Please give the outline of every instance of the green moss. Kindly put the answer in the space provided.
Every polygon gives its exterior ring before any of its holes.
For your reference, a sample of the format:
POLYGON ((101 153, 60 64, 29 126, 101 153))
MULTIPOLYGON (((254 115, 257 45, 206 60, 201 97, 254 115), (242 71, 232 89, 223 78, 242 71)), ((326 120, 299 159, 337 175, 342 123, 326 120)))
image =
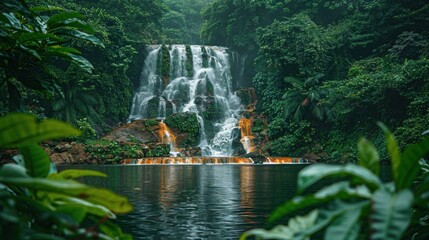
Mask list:
POLYGON ((144 122, 144 126, 147 128, 158 125, 159 121, 155 119, 148 119, 144 122))
POLYGON ((208 68, 209 64, 209 56, 205 47, 203 46, 201 47, 202 55, 202 67, 204 68, 208 68))
POLYGON ((179 113, 168 116, 165 120, 165 123, 169 128, 178 130, 182 133, 186 133, 186 137, 181 143, 178 147, 183 147, 196 146, 199 141, 200 132, 200 128, 197 117, 195 113, 179 113))
POLYGON ((194 75, 193 64, 193 57, 192 50, 190 46, 191 45, 186 45, 186 65, 187 75, 188 77, 192 77, 194 75))
POLYGON ((161 49, 162 59, 161 75, 162 77, 164 87, 168 85, 169 84, 170 76, 169 77, 170 71, 170 56, 168 48, 166 45, 162 45, 161 49))
POLYGON ((146 153, 146 157, 158 157, 169 156, 170 150, 170 145, 166 144, 161 144, 157 145, 152 149, 146 153))

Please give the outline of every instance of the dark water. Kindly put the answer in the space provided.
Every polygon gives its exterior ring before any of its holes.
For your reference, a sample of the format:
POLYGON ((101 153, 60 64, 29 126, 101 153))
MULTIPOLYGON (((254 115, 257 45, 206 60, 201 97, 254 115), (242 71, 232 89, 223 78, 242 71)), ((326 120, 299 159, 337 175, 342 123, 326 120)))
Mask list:
POLYGON ((296 188, 296 180, 298 171, 304 167, 303 165, 248 165, 244 166, 236 165, 168 165, 147 166, 88 166, 72 167, 98 170, 109 175, 109 179, 97 178, 85 179, 85 183, 110 189, 129 198, 135 209, 132 213, 119 217, 118 222, 125 232, 131 233, 135 239, 236 239, 245 231, 257 227, 263 227, 270 212, 286 200, 294 196, 296 188))
POLYGON ((88 184, 110 189, 129 198, 135 209, 132 213, 118 217, 117 223, 122 227, 124 231, 133 235, 135 239, 238 239, 241 233, 247 230, 258 227, 264 227, 268 216, 275 208, 286 200, 291 198, 295 195, 297 174, 305 165, 182 165, 143 165, 138 166, 81 166, 72 168, 94 169, 108 174, 110 178, 88 178, 83 180, 88 184))

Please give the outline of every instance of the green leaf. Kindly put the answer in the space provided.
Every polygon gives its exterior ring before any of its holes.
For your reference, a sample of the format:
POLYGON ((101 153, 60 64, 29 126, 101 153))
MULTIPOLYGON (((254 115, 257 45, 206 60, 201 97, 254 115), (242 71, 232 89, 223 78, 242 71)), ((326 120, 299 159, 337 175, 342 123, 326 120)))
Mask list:
POLYGON ((25 163, 25 167, 27 170, 30 176, 35 177, 41 178, 45 178, 48 174, 50 170, 50 161, 49 157, 42 147, 41 147, 36 144, 31 144, 20 148, 20 151, 24 158, 25 163))
POLYGON ((419 160, 427 154, 429 153, 429 137, 426 137, 420 142, 416 144, 408 145, 405 149, 401 157, 402 161, 400 163, 399 168, 400 172, 398 174, 398 178, 399 178, 397 186, 397 191, 407 188, 411 187, 414 180, 415 179, 420 168, 419 164, 419 160))
POLYGON ((410 190, 406 189, 396 193, 390 193, 384 189, 380 189, 373 194, 373 207, 371 215, 372 222, 371 226, 372 232, 371 239, 376 240, 394 240, 401 239, 402 235, 410 223, 412 214, 413 193, 410 190))
MULTIPOLYGON (((360 212, 365 211, 370 205, 370 201, 368 200, 358 202, 350 203, 346 203, 341 201, 337 201, 333 202, 324 208, 319 209, 319 215, 317 223, 310 229, 308 229, 306 233, 309 235, 312 235, 320 231, 324 228, 328 226, 327 228, 334 227, 330 230, 327 229, 327 234, 325 231, 325 237, 328 233, 330 235, 335 232, 340 231, 337 227, 332 226, 332 224, 341 224, 336 220, 342 217, 350 212, 356 212, 358 216, 360 216, 360 212)), ((342 232, 337 232, 341 235, 338 236, 341 237, 346 233, 342 232)), ((336 237, 332 238, 325 238, 323 239, 337 239, 336 237)), ((351 229, 350 233, 353 233, 351 229)))
POLYGON ((63 30, 55 32, 59 35, 65 35, 76 38, 82 40, 86 40, 90 42, 95 45, 98 45, 104 47, 104 45, 99 38, 95 37, 94 35, 90 34, 77 30, 63 30))
POLYGON ((378 176, 380 171, 380 158, 378 152, 374 146, 374 145, 370 143, 367 139, 363 138, 361 138, 358 143, 358 153, 359 165, 369 170, 373 173, 378 176))
POLYGON ((56 208, 56 212, 59 212, 64 213, 73 218, 76 222, 80 223, 85 219, 86 215, 87 212, 85 208, 83 208, 79 205, 74 205, 69 204, 65 205, 61 205, 56 208))
POLYGON ((35 117, 27 114, 16 113, 14 114, 10 114, 4 117, 0 118, 0 148, 17 148, 41 142, 47 140, 80 135, 79 131, 70 125, 60 121, 51 119, 45 120, 41 122, 37 122, 35 117))
POLYGON ((35 190, 40 194, 44 192, 48 193, 55 193, 59 195, 51 195, 61 198, 60 195, 67 196, 83 199, 84 200, 95 204, 99 204, 117 213, 126 213, 132 210, 132 206, 125 197, 120 196, 106 189, 98 189, 77 182, 73 180, 54 180, 50 179, 28 178, 7 178, 0 176, 0 182, 7 184, 13 184, 17 186, 24 187, 35 190))
POLYGON ((108 236, 114 239, 127 240, 132 240, 132 236, 128 234, 125 234, 123 233, 121 228, 115 224, 111 222, 104 222, 104 223, 100 225, 100 230, 106 234, 108 236))
POLYGON ((50 39, 61 42, 63 39, 52 34, 48 34, 37 32, 33 32, 29 33, 24 33, 20 34, 18 39, 17 39, 20 44, 23 44, 28 42, 37 41, 48 40, 50 39))
POLYGON ((279 239, 288 240, 307 239, 303 233, 314 225, 316 221, 318 214, 318 210, 313 210, 313 211, 304 216, 297 216, 290 219, 287 226, 283 226, 281 225, 277 226, 270 230, 260 229, 255 229, 248 231, 244 233, 240 236, 240 240, 244 240, 251 236, 253 236, 259 239, 279 239))
POLYGON ((84 200, 78 198, 65 196, 64 195, 54 194, 51 193, 47 195, 56 200, 55 203, 59 205, 70 205, 77 206, 81 208, 86 210, 87 213, 101 217, 105 217, 106 216, 110 218, 111 219, 116 219, 116 215, 110 211, 110 210, 103 206, 95 204, 93 204, 84 200))
POLYGON ((320 190, 314 194, 302 197, 296 197, 282 205, 278 207, 270 216, 268 221, 271 223, 276 221, 287 215, 306 208, 319 206, 332 201, 342 199, 344 200, 349 199, 368 199, 372 196, 367 187, 363 185, 352 188, 349 182, 340 182, 326 187, 320 190))
POLYGON ((54 33, 59 30, 60 31, 65 29, 63 28, 73 28, 77 30, 83 31, 90 34, 94 34, 95 33, 94 29, 85 22, 81 20, 73 18, 74 19, 68 19, 58 23, 52 24, 48 30, 48 32, 52 32, 54 33))
POLYGON ((53 56, 57 56, 74 63, 78 65, 81 68, 89 73, 91 73, 94 68, 93 66, 88 60, 81 56, 73 53, 64 48, 60 48, 54 47, 56 48, 47 48, 46 54, 49 55, 53 56))
POLYGON ((362 209, 360 206, 355 208, 350 208, 340 214, 327 228, 325 232, 324 239, 348 240, 352 240, 357 239, 360 229, 360 224, 359 220, 361 213, 362 209))
POLYGON ((300 87, 304 85, 304 83, 299 79, 295 77, 290 76, 286 76, 285 78, 284 76, 284 81, 285 83, 289 83, 293 85, 293 86, 297 86, 300 87))
POLYGON ((381 180, 371 172, 365 168, 357 166, 353 164, 348 164, 344 166, 321 164, 315 164, 305 168, 299 173, 298 178, 298 192, 302 192, 315 183, 325 178, 330 177, 352 177, 360 182, 366 184, 369 188, 374 189, 379 188, 382 184, 381 180))
POLYGON ((403 169, 400 169, 401 163, 401 158, 398 144, 395 139, 393 135, 390 131, 383 123, 379 122, 378 124, 385 134, 387 149, 391 159, 392 165, 392 173, 396 188, 399 190, 398 188, 401 184, 401 177, 405 174, 409 174, 403 171, 403 169))
POLYGON ((49 175, 48 178, 51 179, 75 179, 81 177, 93 176, 98 177, 107 177, 107 175, 101 172, 96 171, 92 170, 83 170, 71 169, 67 169, 69 170, 64 170, 58 173, 49 175))
POLYGON ((19 49, 20 47, 24 52, 33 57, 39 60, 42 60, 40 54, 35 50, 30 48, 23 45, 19 45, 19 49))
POLYGON ((85 16, 79 13, 75 12, 61 12, 52 16, 48 19, 47 24, 48 29, 50 29, 53 24, 57 24, 65 20, 72 19, 82 19, 82 21, 85 17, 85 16))
POLYGON ((17 30, 24 30, 24 29, 20 21, 16 17, 13 13, 5 13, 5 12, 0 15, 4 16, 10 26, 11 27, 17 30))
POLYGON ((8 164, 4 164, 4 165, 0 167, 0 176, 3 177, 7 178, 8 177, 24 177, 22 178, 29 177, 29 176, 26 171, 26 169, 22 166, 15 164, 10 163, 8 164))

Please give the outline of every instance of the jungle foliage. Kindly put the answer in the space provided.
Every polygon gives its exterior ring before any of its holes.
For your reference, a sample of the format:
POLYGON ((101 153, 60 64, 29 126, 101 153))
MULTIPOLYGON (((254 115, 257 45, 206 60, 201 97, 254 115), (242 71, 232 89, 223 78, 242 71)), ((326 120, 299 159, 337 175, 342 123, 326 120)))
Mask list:
MULTIPOLYGON (((257 91, 259 100, 257 111, 268 115, 268 131, 271 143, 266 150, 271 155, 301 155, 307 153, 316 153, 326 161, 351 162, 356 151, 354 145, 358 138, 366 133, 372 136, 377 129, 375 122, 382 121, 392 128, 395 134, 403 145, 416 142, 422 138, 421 134, 429 125, 429 99, 428 95, 429 79, 429 31, 425 26, 429 26, 429 4, 425 1, 394 0, 324 1, 317 0, 303 1, 274 0, 268 1, 226 0, 216 0, 203 11, 204 22, 201 32, 203 42, 207 44, 227 46, 239 52, 254 64, 246 65, 248 73, 254 69, 253 84, 257 91)), ((376 136, 374 142, 378 148, 382 145, 382 138, 376 136)), ((386 152, 381 152, 382 158, 387 159, 386 152)))
POLYGON ((402 239, 427 239, 429 235, 428 225, 429 211, 428 204, 429 190, 429 166, 427 161, 422 158, 429 153, 429 136, 416 144, 409 145, 401 152, 393 135, 382 123, 380 125, 384 132, 386 143, 386 148, 391 160, 392 181, 384 182, 380 177, 380 154, 370 142, 363 137, 358 144, 358 164, 335 165, 319 164, 310 166, 302 170, 298 176, 298 195, 277 208, 271 215, 269 219, 271 224, 281 222, 289 216, 288 225, 278 225, 270 230, 260 229, 251 230, 243 234, 241 239, 246 239, 250 236, 255 236, 259 239, 281 239, 285 240, 294 239, 375 239, 385 240, 402 239), (326 186, 320 187, 316 183, 329 179, 338 180, 326 186), (293 216, 299 212, 301 216, 293 216))
POLYGON ((40 122, 33 116, 25 114, 10 114, 0 119, 0 149, 18 148, 21 155, 16 155, 10 160, 14 162, 0 166, 0 239, 129 239, 133 238, 129 235, 123 233, 121 229, 109 220, 116 218, 116 214, 127 213, 133 209, 126 198, 115 194, 106 189, 100 189, 80 183, 74 179, 82 177, 106 177, 105 173, 89 170, 75 170, 71 169, 58 172, 45 151, 39 144, 43 141, 80 135, 79 131, 66 123, 51 119, 44 120, 40 122))
POLYGON ((107 130, 116 123, 126 121, 128 116, 134 88, 139 85, 139 79, 144 57, 146 44, 171 43, 180 43, 195 44, 199 43, 199 26, 203 23, 199 12, 209 0, 168 1, 138 0, 125 1, 115 0, 90 1, 78 0, 69 1, 63 0, 34 0, 28 1, 8 0, 1 3, 2 18, 0 22, 1 39, 0 91, 2 96, 0 100, 0 115, 13 111, 32 112, 41 118, 52 117, 66 121, 76 126, 80 118, 87 118, 99 133, 107 130), (47 29, 42 29, 44 23, 49 23, 47 29))

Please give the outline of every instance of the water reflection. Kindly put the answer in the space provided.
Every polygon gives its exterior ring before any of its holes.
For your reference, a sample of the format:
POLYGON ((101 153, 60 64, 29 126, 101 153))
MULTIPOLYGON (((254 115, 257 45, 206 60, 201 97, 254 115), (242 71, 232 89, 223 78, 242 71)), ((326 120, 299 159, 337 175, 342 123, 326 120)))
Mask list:
POLYGON ((299 165, 216 165, 175 165, 165 166, 161 165, 151 166, 143 166, 89 166, 81 167, 99 170, 108 174, 109 179, 84 179, 87 183, 111 189, 128 197, 136 209, 130 214, 119 217, 118 222, 126 232, 132 233, 136 239, 237 239, 242 232, 252 228, 264 226, 269 213, 277 206, 295 194, 297 172, 305 166, 299 165))

